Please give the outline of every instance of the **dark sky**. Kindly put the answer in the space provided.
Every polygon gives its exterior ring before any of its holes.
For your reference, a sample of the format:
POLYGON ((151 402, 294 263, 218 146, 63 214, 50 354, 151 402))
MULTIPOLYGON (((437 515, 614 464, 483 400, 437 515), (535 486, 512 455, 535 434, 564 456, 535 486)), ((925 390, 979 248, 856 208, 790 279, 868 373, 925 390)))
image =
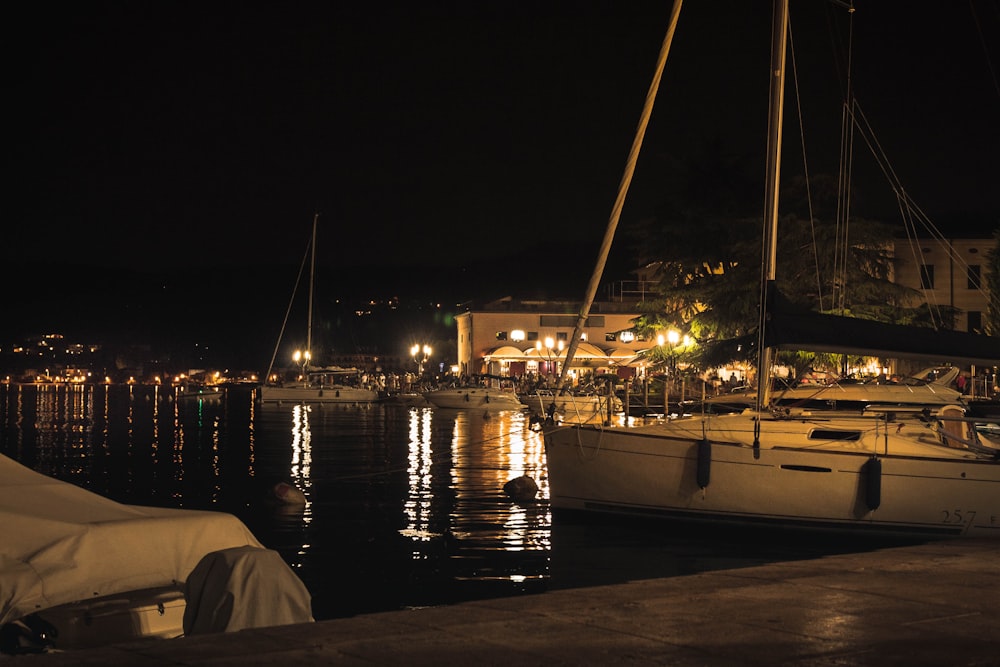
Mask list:
MULTIPOLYGON (((546 2, 75 2, 54 6, 29 2, 6 26, 8 203, 0 261, 61 261, 110 266, 258 266, 299 261, 314 212, 321 213, 321 253, 344 266, 463 264, 525 252, 535 261, 579 262, 582 288, 604 231, 670 14, 669 0, 550 1, 546 2)), ((908 191, 928 215, 946 222, 998 220, 1000 172, 1000 13, 996 0, 857 0, 854 21, 854 82, 864 110, 908 191)), ((666 169, 711 144, 754 157, 764 149, 770 5, 766 0, 687 0, 622 225, 646 215, 663 195, 666 169)), ((833 48, 846 49, 847 11, 825 0, 792 0, 792 19, 810 168, 815 173, 836 171, 841 89, 833 48)), ((787 115, 798 114, 792 95, 787 115)))

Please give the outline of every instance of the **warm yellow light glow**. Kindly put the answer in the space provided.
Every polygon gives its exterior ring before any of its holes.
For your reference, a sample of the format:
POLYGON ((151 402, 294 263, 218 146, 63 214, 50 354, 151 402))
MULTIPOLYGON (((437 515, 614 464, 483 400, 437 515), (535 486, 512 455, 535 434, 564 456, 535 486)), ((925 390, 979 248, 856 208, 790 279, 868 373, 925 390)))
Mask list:
POLYGON ((667 333, 667 340, 670 345, 676 345, 680 340, 680 333, 675 330, 669 330, 667 333))
POLYGON ((514 329, 516 330, 512 330, 510 334, 511 340, 518 342, 524 341, 526 337, 525 331, 518 329, 514 329))

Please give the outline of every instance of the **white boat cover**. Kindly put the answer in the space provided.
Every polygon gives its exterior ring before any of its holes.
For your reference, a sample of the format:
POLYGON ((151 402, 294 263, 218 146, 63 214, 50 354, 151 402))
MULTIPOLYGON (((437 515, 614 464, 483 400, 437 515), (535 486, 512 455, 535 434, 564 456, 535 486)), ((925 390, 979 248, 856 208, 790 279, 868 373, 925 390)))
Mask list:
POLYGON ((38 473, 0 454, 0 625, 61 604, 143 589, 183 584, 191 572, 208 552, 242 546, 263 547, 245 525, 233 515, 217 512, 146 507, 121 504, 76 486, 38 473))

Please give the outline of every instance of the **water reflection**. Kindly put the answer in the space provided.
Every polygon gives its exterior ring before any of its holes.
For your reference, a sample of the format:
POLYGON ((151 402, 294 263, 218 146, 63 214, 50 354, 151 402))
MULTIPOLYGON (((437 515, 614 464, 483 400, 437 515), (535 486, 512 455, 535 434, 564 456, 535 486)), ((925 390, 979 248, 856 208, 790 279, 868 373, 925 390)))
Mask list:
MULTIPOLYGON (((408 411, 408 454, 407 459, 408 495, 404 503, 404 510, 407 520, 406 526, 400 533, 416 542, 425 542, 442 535, 431 532, 431 508, 433 496, 432 483, 432 472, 433 454, 431 438, 432 412, 429 408, 413 408, 408 411)), ((413 559, 421 558, 421 554, 419 550, 414 550, 413 559)))
POLYGON ((312 594, 314 616, 319 619, 469 599, 703 571, 860 548, 839 542, 828 544, 715 530, 702 533, 675 525, 639 525, 616 518, 605 523, 554 521, 550 508, 542 438, 519 412, 486 413, 387 405, 361 408, 255 404, 251 388, 230 388, 221 401, 179 400, 170 389, 98 385, 69 387, 0 385, 0 452, 43 473, 83 486, 123 503, 224 510, 238 515, 267 547, 277 550, 301 577, 312 594), (536 481, 540 491, 533 501, 515 502, 503 492, 504 483, 525 474, 536 481), (283 506, 266 493, 277 481, 293 484, 305 493, 306 507, 283 506))

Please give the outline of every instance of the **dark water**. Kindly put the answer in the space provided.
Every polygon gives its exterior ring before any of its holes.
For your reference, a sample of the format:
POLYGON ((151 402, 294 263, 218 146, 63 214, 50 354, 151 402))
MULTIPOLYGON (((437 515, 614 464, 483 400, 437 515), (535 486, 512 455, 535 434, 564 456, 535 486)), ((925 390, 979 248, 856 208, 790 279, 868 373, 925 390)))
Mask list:
POLYGON ((144 386, 0 386, 0 452, 36 470, 125 503, 228 511, 240 517, 267 547, 277 550, 311 590, 316 619, 490 597, 683 574, 879 547, 881 542, 846 542, 841 539, 687 527, 675 524, 586 519, 550 512, 542 440, 522 414, 493 414, 380 404, 369 407, 256 405, 251 388, 228 388, 221 400, 178 399, 173 389, 144 386), (506 481, 527 474, 540 485, 534 502, 514 503, 502 490, 506 481), (306 506, 288 507, 274 502, 268 490, 279 481, 294 483, 306 495, 306 506))

